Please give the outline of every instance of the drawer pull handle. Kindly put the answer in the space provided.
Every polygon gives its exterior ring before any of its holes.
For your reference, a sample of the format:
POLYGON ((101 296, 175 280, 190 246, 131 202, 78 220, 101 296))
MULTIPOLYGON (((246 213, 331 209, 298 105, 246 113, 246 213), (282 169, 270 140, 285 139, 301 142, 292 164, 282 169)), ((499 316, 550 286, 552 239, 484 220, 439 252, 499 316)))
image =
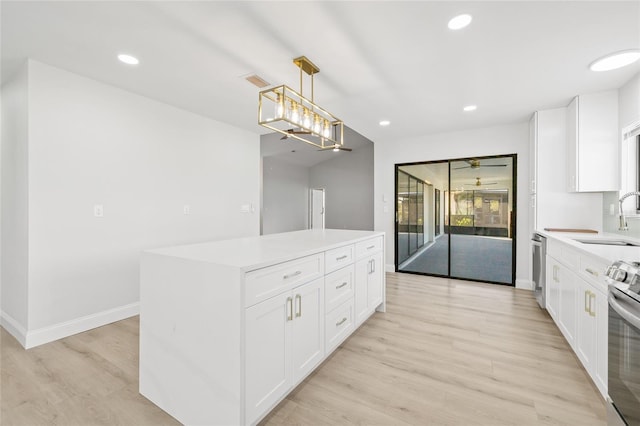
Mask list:
POLYGON ((589 268, 584 269, 590 274, 594 276, 598 277, 599 273, 589 268))
POLYGON ((283 279, 288 279, 299 275, 303 272, 299 270, 291 274, 288 274, 284 275, 283 279))
POLYGON ((343 282, 343 283, 337 286, 336 285, 336 289, 339 289, 344 287, 348 284, 347 282, 343 282))
POLYGON ((370 245, 372 246, 367 247, 367 250, 371 250, 371 249, 375 248, 375 245, 370 245))
POLYGON ((343 317, 343 319, 336 323, 336 325, 337 327, 343 324, 347 321, 347 317, 343 317))
POLYGON ((347 256, 349 255, 342 255, 344 256, 337 257, 336 260, 337 261, 343 260, 349 257, 347 256))
POLYGON ((593 317, 597 316, 596 315, 596 313, 592 308, 595 304, 596 293, 590 293, 589 298, 589 315, 593 317), (593 302, 592 304, 592 300, 593 298, 593 302))

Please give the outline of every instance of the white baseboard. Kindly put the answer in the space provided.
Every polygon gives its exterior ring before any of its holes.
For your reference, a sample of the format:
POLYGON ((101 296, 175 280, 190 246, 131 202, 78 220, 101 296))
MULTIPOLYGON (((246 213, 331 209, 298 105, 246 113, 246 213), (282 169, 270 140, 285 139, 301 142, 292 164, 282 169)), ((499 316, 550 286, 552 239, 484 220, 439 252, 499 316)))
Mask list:
POLYGON ((47 343, 85 331, 105 325, 140 314, 139 313, 139 302, 138 302, 89 315, 72 320, 45 327, 27 332, 24 347, 27 349, 47 343))
POLYGON ((395 269, 395 265, 393 264, 386 264, 385 267, 385 271, 388 272, 396 272, 395 269))
POLYGON ((516 279, 515 286, 518 289, 528 290, 533 291, 533 283, 531 280, 523 279, 516 279))
POLYGON ((0 314, 0 325, 10 334, 24 347, 26 347, 26 338, 27 332, 25 328, 16 320, 5 312, 3 310, 0 314))

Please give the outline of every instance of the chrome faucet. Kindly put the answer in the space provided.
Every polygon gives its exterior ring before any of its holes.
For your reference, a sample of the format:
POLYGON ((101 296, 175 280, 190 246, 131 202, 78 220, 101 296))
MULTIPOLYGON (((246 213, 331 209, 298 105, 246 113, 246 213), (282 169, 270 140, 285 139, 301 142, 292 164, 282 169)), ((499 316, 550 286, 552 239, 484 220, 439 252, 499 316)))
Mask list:
POLYGON ((636 196, 640 197, 640 191, 634 191, 624 194, 619 200, 620 224, 618 229, 621 231, 627 231, 628 229, 627 221, 623 212, 623 201, 627 198, 632 196, 636 196))

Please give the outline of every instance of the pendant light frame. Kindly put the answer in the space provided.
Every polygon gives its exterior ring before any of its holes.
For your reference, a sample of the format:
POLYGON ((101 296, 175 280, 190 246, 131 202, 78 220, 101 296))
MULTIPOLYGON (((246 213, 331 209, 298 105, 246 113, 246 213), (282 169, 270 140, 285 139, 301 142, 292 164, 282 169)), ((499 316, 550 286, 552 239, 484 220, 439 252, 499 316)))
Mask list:
POLYGON ((314 100, 313 76, 320 71, 307 57, 301 56, 292 61, 300 70, 300 88, 299 92, 285 85, 276 86, 259 92, 258 124, 265 127, 319 148, 343 146, 344 126, 343 121, 316 104, 314 100), (303 94, 303 72, 310 76, 311 84, 311 99, 306 98, 303 94))

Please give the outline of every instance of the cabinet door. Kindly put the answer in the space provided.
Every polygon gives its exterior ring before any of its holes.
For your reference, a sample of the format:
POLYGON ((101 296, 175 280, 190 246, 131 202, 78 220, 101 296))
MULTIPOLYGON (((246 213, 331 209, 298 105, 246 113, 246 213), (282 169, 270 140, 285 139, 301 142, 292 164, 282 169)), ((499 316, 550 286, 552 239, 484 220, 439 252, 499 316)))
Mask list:
POLYGON ((559 279, 560 300, 559 307, 559 328, 571 346, 575 348, 576 314, 576 276, 566 267, 559 265, 558 271, 559 279))
POLYGON ((557 324, 559 322, 558 311, 559 311, 560 291, 559 275, 560 277, 559 268, 559 263, 553 258, 547 255, 546 260, 546 303, 546 307, 550 315, 557 324))
POLYGON ((313 370, 324 356, 324 280, 320 279, 304 285, 293 290, 293 301, 294 311, 292 324, 292 342, 293 380, 295 384, 313 370))
POLYGON ((366 258, 357 262, 355 266, 355 320, 356 326, 360 325, 367 317, 368 311, 368 282, 370 263, 371 258, 366 258))
POLYGON ((587 371, 593 376, 592 372, 595 365, 596 354, 597 334, 595 315, 594 294, 590 285, 585 281, 581 279, 577 279, 576 305, 577 319, 576 342, 575 349, 578 356, 587 371))
POLYGON ((383 288, 382 287, 384 280, 383 276, 384 272, 382 257, 382 253, 379 253, 372 256, 370 260, 370 266, 367 285, 367 304, 369 312, 373 311, 382 301, 383 288))
POLYGON ((595 310, 596 333, 597 335, 595 368, 592 376, 596 385, 605 398, 608 393, 608 303, 606 295, 596 290, 594 293, 595 300, 592 304, 595 310))
POLYGON ((252 423, 285 394, 292 386, 291 352, 292 338, 290 325, 293 318, 293 302, 290 291, 287 293, 268 299, 245 310, 245 323, 246 327, 245 344, 245 381, 246 403, 246 423, 252 423))

